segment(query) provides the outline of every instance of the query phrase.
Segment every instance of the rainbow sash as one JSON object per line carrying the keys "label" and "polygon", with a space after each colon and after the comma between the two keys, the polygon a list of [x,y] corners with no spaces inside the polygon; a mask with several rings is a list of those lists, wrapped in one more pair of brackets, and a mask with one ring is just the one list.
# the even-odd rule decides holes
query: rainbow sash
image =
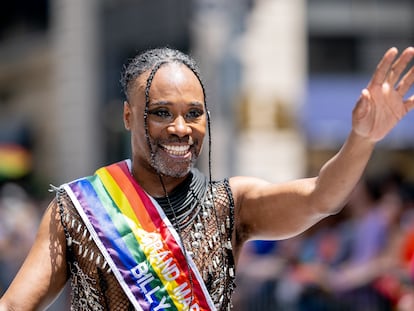
{"label": "rainbow sash", "polygon": [[161,208],[155,200],[145,193],[132,176],[130,172],[130,161],[126,160],[97,170],[95,175],[79,179],[63,185],[70,197],[98,247],[107,261],[119,283],[135,308],[142,311],[153,310],[216,310],[199,272],[191,258],[186,259],[178,235]]}

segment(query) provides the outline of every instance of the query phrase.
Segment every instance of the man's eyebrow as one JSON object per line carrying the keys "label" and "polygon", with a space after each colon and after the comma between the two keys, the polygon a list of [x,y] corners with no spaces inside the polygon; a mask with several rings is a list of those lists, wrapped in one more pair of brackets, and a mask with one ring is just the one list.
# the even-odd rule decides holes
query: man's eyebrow
{"label": "man's eyebrow", "polygon": [[200,106],[204,107],[204,104],[200,102],[196,101],[192,101],[194,102],[190,102],[190,105],[194,106],[198,107],[196,106]]}
{"label": "man's eyebrow", "polygon": [[[174,103],[167,101],[156,101],[148,103],[150,104],[148,105],[152,106],[170,106],[174,105]],[[198,101],[193,101],[189,103],[190,106],[199,107],[204,107],[204,104]]]}
{"label": "man's eyebrow", "polygon": [[172,103],[167,101],[152,101],[154,102],[150,102],[149,105],[152,106],[165,106],[172,105]]}

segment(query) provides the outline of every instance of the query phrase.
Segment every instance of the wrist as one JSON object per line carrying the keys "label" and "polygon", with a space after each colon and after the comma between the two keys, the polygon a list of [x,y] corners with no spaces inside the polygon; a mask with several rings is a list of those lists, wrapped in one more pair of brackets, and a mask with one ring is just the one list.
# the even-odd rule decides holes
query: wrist
{"label": "wrist", "polygon": [[370,137],[364,136],[360,134],[356,131],[353,128],[349,136],[349,139],[354,142],[359,144],[363,144],[367,146],[367,147],[374,148],[376,144],[376,141]]}

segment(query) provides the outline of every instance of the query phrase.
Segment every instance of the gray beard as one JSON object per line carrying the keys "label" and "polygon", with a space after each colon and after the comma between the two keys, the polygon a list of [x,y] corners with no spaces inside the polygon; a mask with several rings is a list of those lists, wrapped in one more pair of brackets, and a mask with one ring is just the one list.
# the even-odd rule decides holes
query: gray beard
{"label": "gray beard", "polygon": [[198,157],[193,153],[190,161],[185,162],[177,163],[173,161],[166,161],[160,157],[158,153],[155,153],[150,162],[153,169],[162,175],[170,177],[178,178],[185,177],[189,173],[191,169],[194,165]]}

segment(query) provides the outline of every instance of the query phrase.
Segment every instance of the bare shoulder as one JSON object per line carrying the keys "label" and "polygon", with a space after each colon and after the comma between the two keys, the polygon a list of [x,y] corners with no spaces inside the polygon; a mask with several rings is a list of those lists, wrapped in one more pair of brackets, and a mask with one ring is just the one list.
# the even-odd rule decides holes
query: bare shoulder
{"label": "bare shoulder", "polygon": [[234,198],[236,204],[245,198],[251,196],[258,195],[258,192],[265,187],[270,185],[269,182],[259,178],[246,176],[234,176],[229,179],[229,182]]}
{"label": "bare shoulder", "polygon": [[261,193],[270,183],[260,178],[244,176],[236,176],[230,178],[229,181],[233,196],[235,211],[235,246],[237,250],[249,237],[250,228],[249,220],[252,220],[251,214],[255,210],[249,206],[253,206],[262,195]]}

